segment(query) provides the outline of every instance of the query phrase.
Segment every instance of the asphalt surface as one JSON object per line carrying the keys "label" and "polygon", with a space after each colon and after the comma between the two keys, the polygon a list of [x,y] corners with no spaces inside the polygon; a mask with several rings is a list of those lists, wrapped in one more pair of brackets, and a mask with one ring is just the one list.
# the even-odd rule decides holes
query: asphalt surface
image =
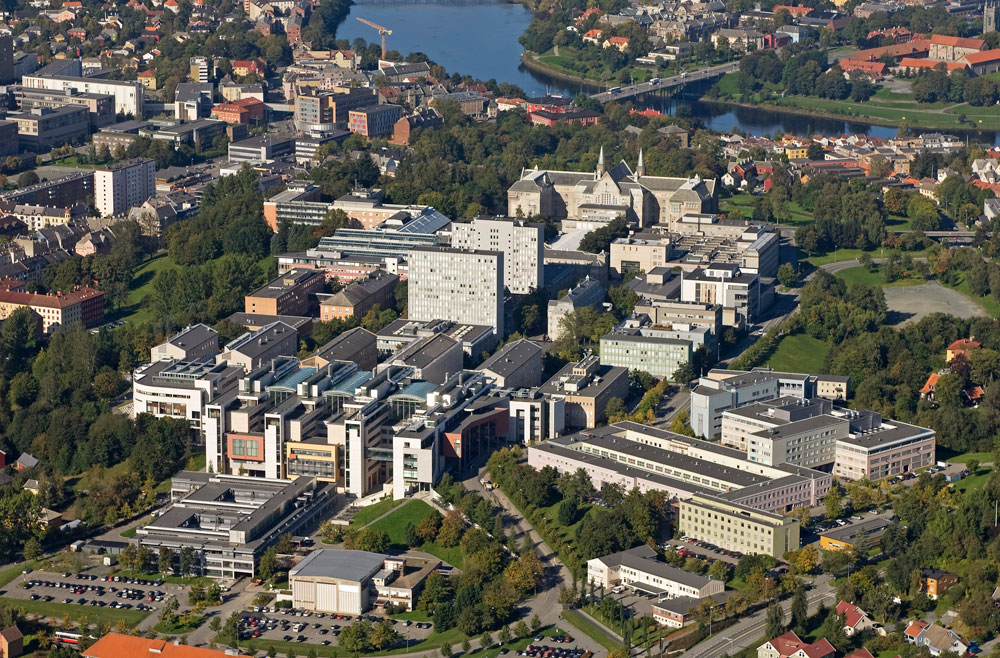
{"label": "asphalt surface", "polygon": [[619,91],[613,92],[608,91],[594,94],[590,97],[602,104],[629,99],[633,97],[667,88],[692,82],[716,77],[739,69],[740,61],[736,61],[688,72],[684,74],[661,78],[657,84],[647,82],[620,87]]}

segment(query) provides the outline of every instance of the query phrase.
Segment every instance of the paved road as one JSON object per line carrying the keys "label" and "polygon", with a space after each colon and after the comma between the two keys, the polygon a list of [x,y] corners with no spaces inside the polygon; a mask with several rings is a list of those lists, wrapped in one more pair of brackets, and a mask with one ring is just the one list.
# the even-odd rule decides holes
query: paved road
{"label": "paved road", "polygon": [[[753,645],[762,639],[766,623],[766,609],[762,609],[734,625],[683,653],[684,658],[717,658],[725,653],[731,654]],[[835,600],[835,588],[830,585],[829,577],[825,575],[814,580],[814,588],[806,594],[810,612],[814,612],[821,603],[829,607]],[[792,598],[788,598],[781,603],[787,621],[789,617]]]}
{"label": "paved road", "polygon": [[560,588],[571,584],[572,576],[568,569],[562,564],[555,553],[542,539],[518,510],[499,489],[487,492],[478,481],[485,472],[484,468],[462,482],[466,489],[479,493],[502,508],[506,517],[517,530],[519,542],[523,540],[524,533],[528,533],[538,553],[545,570],[546,583],[536,597],[528,601],[529,615],[537,613],[544,626],[553,625],[573,634],[576,646],[592,651],[598,657],[606,655],[606,650],[585,634],[578,632],[561,617],[562,605],[559,601]]}
{"label": "paved road", "polygon": [[641,83],[622,87],[617,91],[613,92],[607,91],[591,95],[591,98],[602,104],[629,99],[644,94],[696,81],[717,77],[738,70],[741,62],[735,61],[727,63],[660,79],[658,83]]}

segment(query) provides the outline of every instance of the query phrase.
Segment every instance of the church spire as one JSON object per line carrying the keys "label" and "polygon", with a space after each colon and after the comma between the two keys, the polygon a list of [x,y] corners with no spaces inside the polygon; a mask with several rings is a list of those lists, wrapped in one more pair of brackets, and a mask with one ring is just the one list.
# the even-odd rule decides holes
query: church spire
{"label": "church spire", "polygon": [[640,148],[637,164],[636,171],[636,176],[645,176],[645,170],[644,157],[642,148]]}
{"label": "church spire", "polygon": [[600,150],[599,157],[596,169],[596,174],[595,178],[600,178],[605,172],[605,160],[603,146],[601,146]]}

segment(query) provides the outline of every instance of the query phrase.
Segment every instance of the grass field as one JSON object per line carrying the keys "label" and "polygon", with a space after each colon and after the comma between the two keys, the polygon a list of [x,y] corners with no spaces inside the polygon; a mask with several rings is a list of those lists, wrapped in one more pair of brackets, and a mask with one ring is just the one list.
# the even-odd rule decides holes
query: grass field
{"label": "grass field", "polygon": [[144,301],[152,291],[152,283],[155,277],[159,272],[171,269],[178,269],[179,267],[165,252],[153,257],[141,265],[135,274],[130,286],[128,306],[121,309],[114,314],[110,319],[122,319],[132,323],[139,323],[148,322],[154,319]]}
{"label": "grass field", "polygon": [[83,606],[76,604],[66,604],[55,601],[51,602],[37,601],[0,597],[0,604],[23,609],[28,613],[46,617],[55,620],[61,620],[67,617],[75,619],[85,616],[90,624],[95,624],[99,627],[106,623],[115,626],[120,619],[124,619],[130,629],[148,616],[149,612],[132,610],[123,610],[105,607]]}
{"label": "grass field", "polygon": [[562,617],[575,628],[597,642],[602,646],[609,650],[613,650],[617,648],[620,643],[615,642],[607,633],[578,611],[573,609],[567,609],[562,612]]}
{"label": "grass field", "polygon": [[975,474],[969,476],[961,480],[953,485],[960,491],[965,492],[970,490],[974,490],[982,488],[988,480],[993,470],[992,468],[988,468],[980,467]]}
{"label": "grass field", "polygon": [[987,295],[982,297],[974,294],[965,278],[965,272],[958,271],[958,282],[956,285],[948,286],[970,299],[984,310],[990,316],[994,318],[1000,317],[1000,303],[991,295]]}
{"label": "grass field", "polygon": [[[747,217],[751,216],[755,202],[759,197],[746,193],[738,193],[728,199],[723,200],[721,210],[737,210],[743,213]],[[788,207],[790,216],[788,220],[779,223],[788,226],[797,226],[811,223],[813,219],[812,215],[798,204],[794,202],[789,202]]]}
{"label": "grass field", "polygon": [[993,461],[993,454],[988,452],[968,452],[949,457],[944,457],[941,453],[941,449],[939,449],[939,458],[944,459],[949,462],[966,464],[970,461],[975,460],[981,463]]}
{"label": "grass field", "polygon": [[[399,507],[377,522],[370,525],[372,529],[383,531],[388,534],[394,549],[401,551],[406,549],[404,534],[407,523],[417,524],[434,509],[425,502],[418,500],[411,500],[404,505]],[[464,567],[464,557],[459,546],[447,547],[441,546],[434,542],[428,542],[415,549],[426,552],[459,569]]]}
{"label": "grass field", "polygon": [[850,248],[848,249],[838,249],[825,254],[809,255],[800,251],[799,256],[799,261],[804,260],[817,267],[831,263],[856,260],[864,253],[868,253],[873,258],[891,257],[894,253],[907,254],[913,258],[927,257],[927,250],[921,250],[906,252],[897,252],[891,249],[879,249],[866,252],[862,250]]}
{"label": "grass field", "polygon": [[580,50],[576,48],[567,46],[560,46],[558,56],[553,49],[539,55],[534,55],[534,61],[573,77],[586,79],[598,85],[609,84],[615,84],[615,80],[629,80],[628,75],[636,82],[644,82],[651,78],[660,74],[651,70],[638,67],[629,68],[624,70],[624,79],[622,70],[611,71],[606,65],[594,62],[583,62],[588,68],[582,73],[575,68],[580,59]]}
{"label": "grass field", "polygon": [[406,501],[404,500],[394,500],[390,497],[373,504],[362,508],[351,518],[350,527],[362,527],[367,525],[376,519]]}
{"label": "grass field", "polygon": [[924,279],[898,279],[892,282],[886,282],[885,278],[880,270],[872,272],[863,267],[859,266],[839,271],[835,275],[842,279],[849,285],[859,283],[869,287],[893,287],[902,286],[919,285],[927,281]]}
{"label": "grass field", "polygon": [[765,365],[780,371],[791,372],[821,372],[830,346],[822,341],[805,334],[791,334],[782,338],[774,354],[767,360]]}

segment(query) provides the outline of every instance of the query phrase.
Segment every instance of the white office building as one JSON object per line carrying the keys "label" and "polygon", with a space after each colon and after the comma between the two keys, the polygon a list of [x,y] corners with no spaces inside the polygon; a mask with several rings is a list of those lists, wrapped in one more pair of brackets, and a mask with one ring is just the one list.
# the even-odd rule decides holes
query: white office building
{"label": "white office building", "polygon": [[449,320],[460,324],[493,326],[499,338],[504,336],[504,255],[502,251],[466,250],[432,247],[416,247],[411,250],[410,257],[408,295],[408,314],[411,319],[426,321],[433,320]]}
{"label": "white office building", "polygon": [[526,294],[543,286],[543,257],[544,233],[542,225],[507,217],[487,218],[482,217],[466,221],[455,221],[452,225],[452,247],[461,249],[502,251],[504,255],[504,283],[512,294]]}
{"label": "white office building", "polygon": [[154,176],[155,163],[152,159],[138,158],[95,170],[94,174],[95,178],[94,189],[95,204],[102,216],[123,216],[133,207],[141,205],[156,193]]}
{"label": "white office building", "polygon": [[52,91],[85,93],[110,95],[114,97],[115,109],[116,114],[130,115],[136,119],[143,119],[144,88],[141,82],[111,80],[99,78],[64,76],[27,75],[22,77],[22,83],[24,87],[32,89],[43,89]]}

